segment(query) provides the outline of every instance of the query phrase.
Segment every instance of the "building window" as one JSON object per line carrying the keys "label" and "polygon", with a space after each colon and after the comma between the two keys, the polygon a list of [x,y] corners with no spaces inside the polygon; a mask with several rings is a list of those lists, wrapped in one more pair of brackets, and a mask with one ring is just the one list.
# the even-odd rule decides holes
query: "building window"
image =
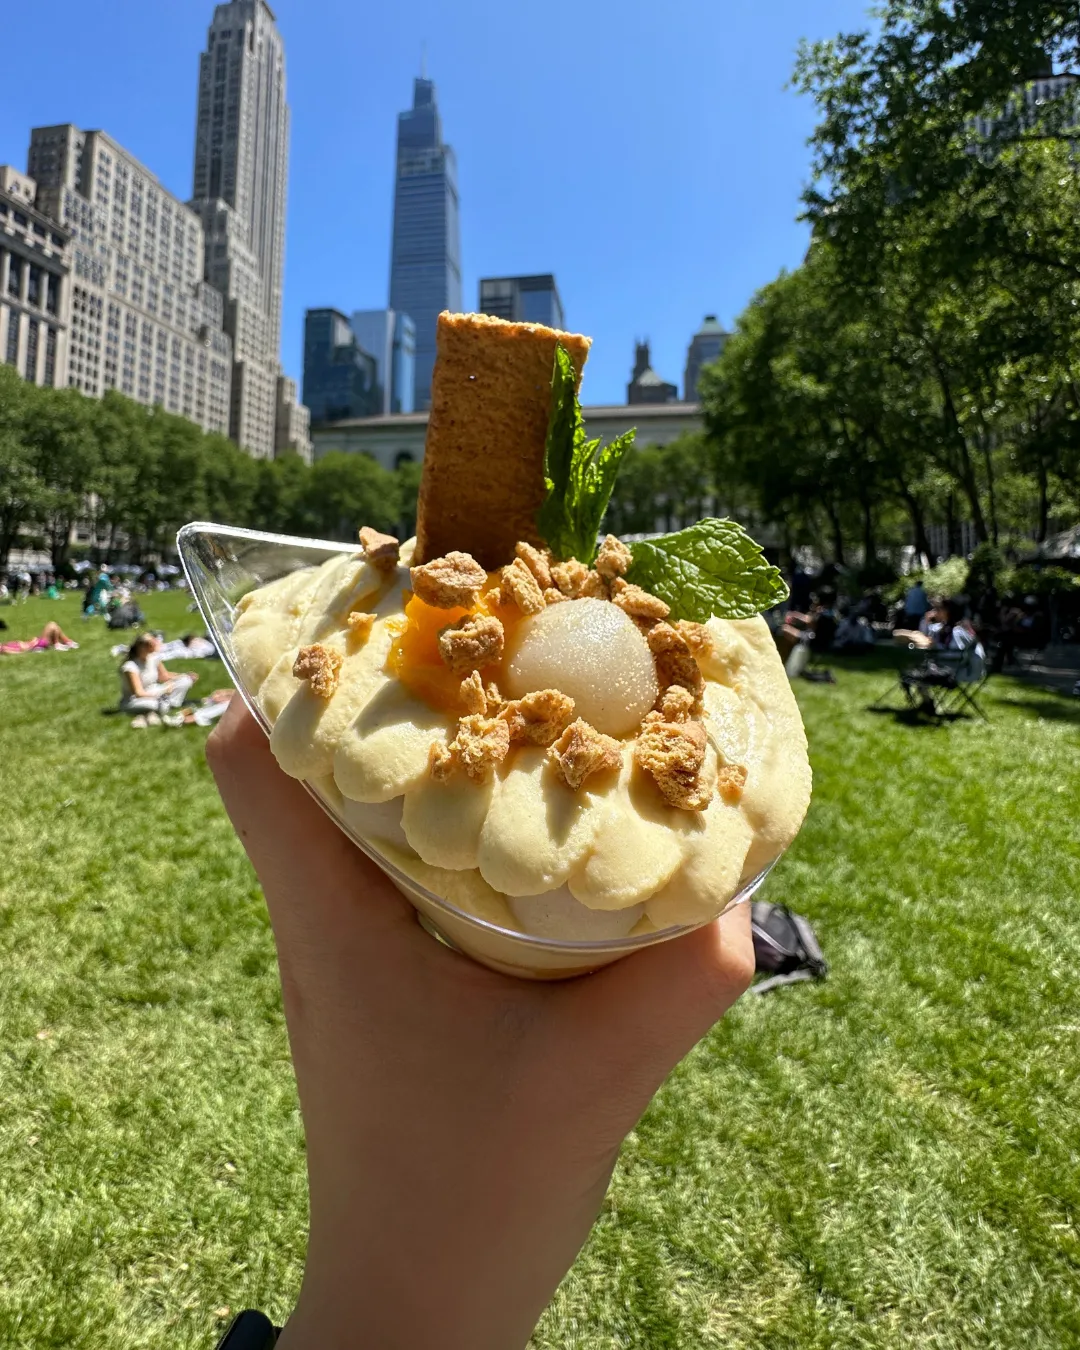
{"label": "building window", "polygon": [[30,265],[28,275],[27,301],[29,305],[39,309],[41,300],[41,273],[38,267]]}
{"label": "building window", "polygon": [[8,326],[6,356],[6,364],[14,366],[17,362],[20,316],[17,312],[9,310],[8,315]]}
{"label": "building window", "polygon": [[43,382],[46,386],[53,387],[55,379],[55,366],[57,339],[57,330],[49,326],[46,335],[45,362]]}
{"label": "building window", "polygon": [[56,315],[58,311],[59,278],[53,274],[47,274],[46,297],[46,309],[49,314]]}
{"label": "building window", "polygon": [[22,260],[10,254],[9,264],[8,294],[17,299],[20,294]]}
{"label": "building window", "polygon": [[28,324],[28,335],[25,366],[25,378],[31,382],[36,384],[37,374],[38,340],[39,325],[36,321],[31,319]]}

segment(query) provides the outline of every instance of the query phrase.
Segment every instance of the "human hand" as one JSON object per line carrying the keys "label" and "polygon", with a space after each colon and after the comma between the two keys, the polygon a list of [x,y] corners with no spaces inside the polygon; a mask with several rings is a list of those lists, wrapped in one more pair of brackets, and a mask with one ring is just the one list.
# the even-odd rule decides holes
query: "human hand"
{"label": "human hand", "polygon": [[276,767],[265,736],[237,698],[207,742],[208,759],[230,817],[263,885],[276,938],[285,1010],[306,1133],[310,1197],[310,1239],[302,1291],[279,1346],[399,1350],[519,1350],[581,1247],[601,1205],[621,1143],[669,1072],[749,985],[754,965],[747,906],[690,935],[640,952],[587,978],[552,984],[514,980],[489,971],[434,941],[419,925],[412,907],[303,790]]}

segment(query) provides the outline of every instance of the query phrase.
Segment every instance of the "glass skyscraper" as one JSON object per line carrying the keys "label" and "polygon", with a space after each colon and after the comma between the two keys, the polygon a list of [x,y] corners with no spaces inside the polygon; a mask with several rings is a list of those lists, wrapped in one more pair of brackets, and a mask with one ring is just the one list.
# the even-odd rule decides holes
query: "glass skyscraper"
{"label": "glass skyscraper", "polygon": [[564,313],[554,276],[550,274],[528,276],[484,279],[480,281],[479,312],[511,321],[540,324],[559,330],[565,329]]}
{"label": "glass skyscraper", "polygon": [[462,306],[458,191],[454,151],[443,142],[434,83],[426,78],[415,79],[413,109],[399,114],[395,197],[389,305],[392,310],[409,315],[415,326],[414,410],[421,411],[429,409],[438,313],[446,309],[459,312]]}
{"label": "glass skyscraper", "polygon": [[305,322],[303,398],[314,422],[320,423],[342,419],[373,416],[380,413],[376,358],[361,347],[345,315],[333,309],[307,310]]}
{"label": "glass skyscraper", "polygon": [[410,316],[398,313],[391,309],[355,311],[350,318],[351,327],[362,348],[376,358],[379,387],[379,412],[383,414],[405,414],[414,412],[415,356],[415,329]]}

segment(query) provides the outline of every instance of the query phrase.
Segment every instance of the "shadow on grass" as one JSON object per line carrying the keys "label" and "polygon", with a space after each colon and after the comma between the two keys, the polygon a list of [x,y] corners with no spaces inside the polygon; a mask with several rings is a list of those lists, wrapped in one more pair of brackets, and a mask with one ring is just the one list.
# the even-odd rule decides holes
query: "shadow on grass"
{"label": "shadow on grass", "polygon": [[863,710],[875,716],[891,717],[897,724],[916,729],[936,730],[955,722],[977,722],[981,720],[969,713],[959,711],[953,711],[933,716],[923,713],[918,709],[903,707],[870,705]]}
{"label": "shadow on grass", "polygon": [[1041,698],[1003,697],[995,701],[1002,706],[1013,708],[1034,719],[1057,721],[1075,726],[1080,726],[1080,701],[1064,694],[1050,694]]}

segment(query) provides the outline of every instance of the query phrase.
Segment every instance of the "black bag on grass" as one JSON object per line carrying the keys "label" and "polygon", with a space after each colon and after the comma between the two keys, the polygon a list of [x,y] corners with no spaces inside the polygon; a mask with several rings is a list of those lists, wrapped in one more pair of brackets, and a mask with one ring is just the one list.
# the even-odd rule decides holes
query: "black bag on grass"
{"label": "black bag on grass", "polygon": [[145,624],[145,615],[137,603],[132,600],[124,604],[118,606],[109,612],[107,620],[108,630],[117,631],[141,626]]}
{"label": "black bag on grass", "polygon": [[757,972],[766,972],[773,977],[753,986],[752,992],[760,994],[782,985],[826,977],[828,969],[822,950],[809,922],[801,916],[793,914],[784,906],[757,901],[751,905],[752,932]]}

